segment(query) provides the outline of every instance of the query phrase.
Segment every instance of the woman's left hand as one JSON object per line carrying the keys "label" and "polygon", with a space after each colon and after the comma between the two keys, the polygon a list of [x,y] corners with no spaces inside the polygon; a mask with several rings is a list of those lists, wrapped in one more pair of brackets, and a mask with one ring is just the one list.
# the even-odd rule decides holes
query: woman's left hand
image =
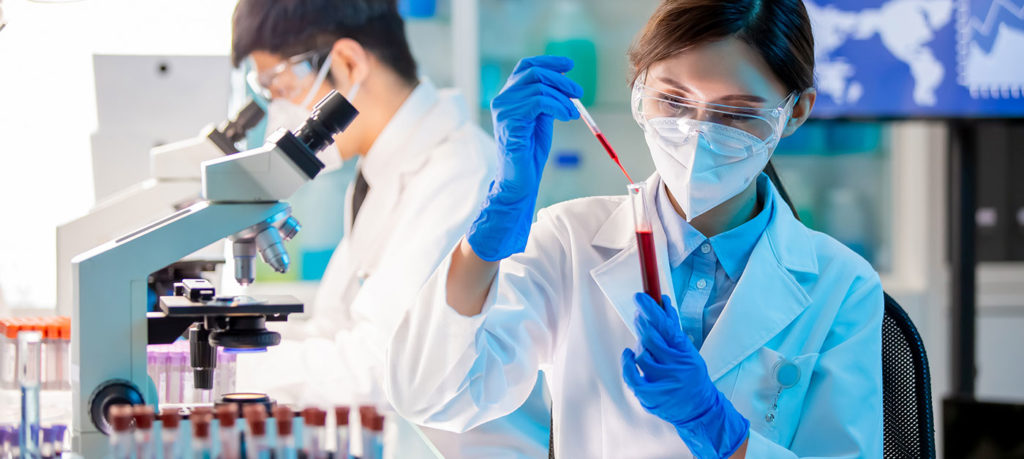
{"label": "woman's left hand", "polygon": [[640,350],[639,356],[627,347],[622,353],[623,378],[645,409],[672,424],[694,455],[699,458],[729,457],[744,443],[748,435],[749,423],[713,384],[708,374],[705,362],[693,344],[682,331],[678,315],[668,296],[663,296],[664,309],[645,293],[637,293],[635,300],[639,308],[636,321]]}

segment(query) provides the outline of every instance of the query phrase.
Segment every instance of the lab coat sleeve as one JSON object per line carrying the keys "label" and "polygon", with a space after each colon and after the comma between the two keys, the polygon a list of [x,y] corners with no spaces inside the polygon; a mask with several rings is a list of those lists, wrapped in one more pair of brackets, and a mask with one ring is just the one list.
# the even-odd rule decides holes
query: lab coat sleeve
{"label": "lab coat sleeve", "polygon": [[417,423],[454,432],[462,432],[512,412],[526,400],[534,386],[540,366],[550,362],[559,334],[558,325],[569,303],[564,299],[567,253],[559,238],[554,220],[541,211],[538,222],[534,224],[526,250],[503,261],[480,314],[472,317],[462,316],[447,304],[445,287],[451,258],[447,258],[428,282],[394,334],[388,353],[386,386],[389,399],[401,415]]}
{"label": "lab coat sleeve", "polygon": [[746,457],[765,458],[827,457],[832,458],[881,458],[883,449],[883,427],[881,352],[881,329],[884,310],[882,287],[877,275],[873,271],[870,276],[854,284],[842,305],[827,336],[811,379],[800,420],[790,448],[784,448],[751,430]]}

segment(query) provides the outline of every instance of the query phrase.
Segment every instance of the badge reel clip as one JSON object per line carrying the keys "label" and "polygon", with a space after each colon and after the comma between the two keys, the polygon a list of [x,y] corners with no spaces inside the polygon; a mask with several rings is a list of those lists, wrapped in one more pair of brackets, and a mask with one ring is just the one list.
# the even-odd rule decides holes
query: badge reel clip
{"label": "badge reel clip", "polygon": [[770,424],[774,422],[776,416],[775,414],[778,408],[778,402],[783,390],[793,387],[798,383],[801,377],[801,372],[799,367],[793,362],[787,359],[782,359],[775,364],[772,371],[773,376],[778,385],[778,390],[773,399],[770,409],[765,417],[765,421]]}

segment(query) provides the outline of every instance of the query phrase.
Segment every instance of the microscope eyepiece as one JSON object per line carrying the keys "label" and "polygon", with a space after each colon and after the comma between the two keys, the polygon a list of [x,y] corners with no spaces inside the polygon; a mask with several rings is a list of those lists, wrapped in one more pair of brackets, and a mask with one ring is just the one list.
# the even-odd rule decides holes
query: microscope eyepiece
{"label": "microscope eyepiece", "polygon": [[233,144],[238,142],[244,139],[247,132],[258,124],[265,117],[265,111],[254,101],[252,101],[239,111],[234,120],[229,120],[223,127],[222,131],[226,138]]}
{"label": "microscope eyepiece", "polygon": [[333,136],[341,132],[348,127],[358,114],[358,112],[345,97],[335,91],[331,92],[317,103],[308,119],[295,132],[296,137],[314,153],[318,152],[333,143]]}

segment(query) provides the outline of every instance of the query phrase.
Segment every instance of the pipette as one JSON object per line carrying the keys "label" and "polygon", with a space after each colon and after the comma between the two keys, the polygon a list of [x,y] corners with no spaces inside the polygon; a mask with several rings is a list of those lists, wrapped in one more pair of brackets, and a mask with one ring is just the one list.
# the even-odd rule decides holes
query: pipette
{"label": "pipette", "polygon": [[621,170],[631,185],[633,182],[621,163],[619,158],[594,120],[580,100],[576,98],[572,98],[571,100],[578,110],[582,119],[589,129],[598,140],[611,158]]}

